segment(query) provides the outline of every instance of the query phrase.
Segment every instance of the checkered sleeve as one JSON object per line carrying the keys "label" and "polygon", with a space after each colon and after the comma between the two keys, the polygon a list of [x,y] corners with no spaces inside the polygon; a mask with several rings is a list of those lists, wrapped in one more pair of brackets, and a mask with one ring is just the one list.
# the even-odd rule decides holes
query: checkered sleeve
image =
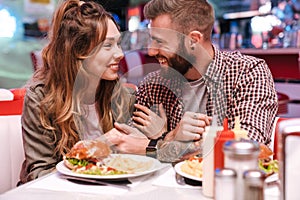
{"label": "checkered sleeve", "polygon": [[239,116],[242,128],[248,131],[249,138],[262,143],[269,144],[271,140],[271,134],[278,107],[278,102],[273,80],[270,70],[264,60],[258,59],[251,57],[245,56],[243,62],[236,62],[240,66],[235,66],[241,70],[238,74],[237,82],[234,85],[236,86],[232,94],[231,103],[229,99],[229,104],[234,105],[231,115],[230,114],[231,128],[233,125],[235,116]]}
{"label": "checkered sleeve", "polygon": [[181,91],[179,87],[180,83],[174,80],[171,85],[168,80],[160,76],[159,71],[151,73],[146,77],[138,87],[138,91],[136,95],[136,103],[143,105],[149,108],[156,113],[159,114],[158,110],[158,106],[161,102],[165,110],[167,116],[167,120],[168,130],[174,129],[182,117],[183,113],[183,104],[178,91]]}

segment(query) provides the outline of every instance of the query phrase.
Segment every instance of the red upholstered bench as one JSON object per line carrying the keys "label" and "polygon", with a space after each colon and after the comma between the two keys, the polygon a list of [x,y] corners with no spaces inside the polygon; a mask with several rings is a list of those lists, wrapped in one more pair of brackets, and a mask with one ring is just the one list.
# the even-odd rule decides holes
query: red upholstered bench
{"label": "red upholstered bench", "polygon": [[14,89],[10,89],[10,90],[14,95],[14,99],[11,101],[0,101],[0,115],[19,115],[22,113],[24,97],[26,92],[26,89],[24,88],[18,88]]}
{"label": "red upholstered bench", "polygon": [[24,97],[26,92],[26,88],[19,88],[15,89],[10,90],[14,95],[12,100],[4,100],[0,101],[0,148],[1,158],[2,164],[1,162],[0,178],[1,176],[0,193],[5,192],[13,188],[15,188],[19,180],[19,176],[21,167],[24,160],[24,154],[22,136],[21,121],[21,117],[23,106]]}
{"label": "red upholstered bench", "polygon": [[278,110],[277,114],[279,115],[288,113],[288,104],[290,100],[288,96],[285,94],[278,92],[277,91],[278,101]]}

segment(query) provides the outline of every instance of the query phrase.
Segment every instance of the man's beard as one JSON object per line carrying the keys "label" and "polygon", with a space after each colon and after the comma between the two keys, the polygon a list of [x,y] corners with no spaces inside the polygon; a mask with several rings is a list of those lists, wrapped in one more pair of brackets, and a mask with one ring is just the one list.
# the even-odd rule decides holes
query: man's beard
{"label": "man's beard", "polygon": [[184,45],[183,41],[181,41],[179,47],[173,56],[168,59],[167,59],[169,67],[163,67],[162,70],[162,76],[170,78],[174,76],[174,74],[184,76],[188,71],[190,69],[193,67],[193,63],[195,63],[196,58],[195,56],[188,53]]}

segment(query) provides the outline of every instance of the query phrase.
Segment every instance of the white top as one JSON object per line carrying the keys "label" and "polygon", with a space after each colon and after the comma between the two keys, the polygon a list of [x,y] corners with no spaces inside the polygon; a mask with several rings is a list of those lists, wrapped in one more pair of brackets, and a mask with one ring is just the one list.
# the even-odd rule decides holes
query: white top
{"label": "white top", "polygon": [[203,78],[201,78],[195,81],[186,83],[183,88],[183,101],[185,109],[185,113],[187,111],[197,112],[201,113],[206,114],[206,110],[207,96],[207,90],[205,86]]}
{"label": "white top", "polygon": [[97,114],[95,104],[91,104],[89,105],[84,105],[84,108],[86,112],[85,116],[84,114],[85,123],[82,123],[85,125],[84,130],[84,131],[82,134],[82,136],[84,140],[89,139],[94,139],[104,134],[102,129],[102,125]]}

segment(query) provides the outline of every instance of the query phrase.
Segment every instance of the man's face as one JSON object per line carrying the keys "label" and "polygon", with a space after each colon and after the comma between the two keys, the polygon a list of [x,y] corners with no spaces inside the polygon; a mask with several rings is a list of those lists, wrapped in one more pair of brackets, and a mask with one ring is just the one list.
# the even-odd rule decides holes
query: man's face
{"label": "man's face", "polygon": [[155,56],[163,68],[167,68],[170,67],[174,69],[183,75],[193,66],[190,64],[195,62],[195,56],[189,54],[186,48],[185,43],[185,36],[178,32],[173,30],[173,29],[169,15],[161,15],[151,21],[150,26],[150,30],[151,44],[149,45],[148,54],[151,56]]}

